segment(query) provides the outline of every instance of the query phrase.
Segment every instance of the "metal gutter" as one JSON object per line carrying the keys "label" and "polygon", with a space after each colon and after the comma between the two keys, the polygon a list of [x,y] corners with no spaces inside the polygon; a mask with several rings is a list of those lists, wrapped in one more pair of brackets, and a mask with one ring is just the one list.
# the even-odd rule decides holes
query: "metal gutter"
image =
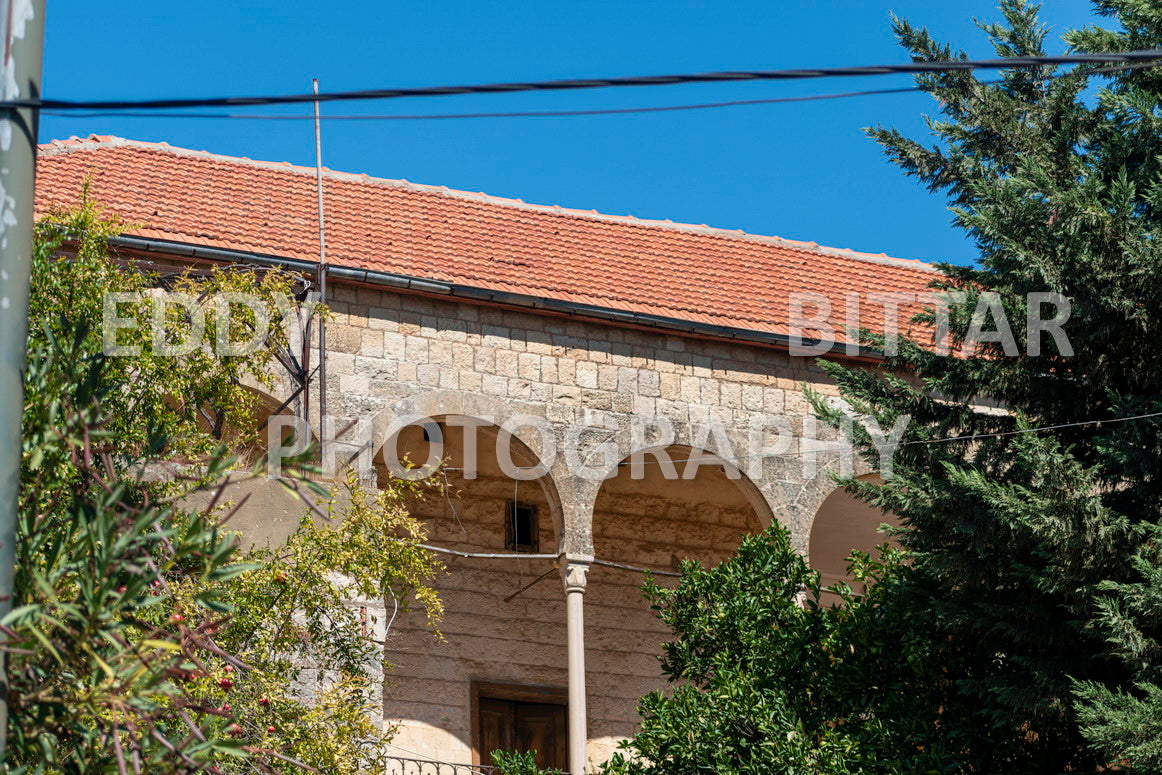
{"label": "metal gutter", "polygon": [[[789,349],[792,339],[784,334],[717,325],[587,304],[427,279],[388,272],[328,264],[328,277],[352,282],[518,308],[533,309],[592,320],[639,326],[651,329]],[[114,247],[143,252],[224,262],[269,265],[312,274],[318,270],[317,262],[235,250],[193,245],[186,243],[124,235],[111,238],[110,242]],[[848,354],[846,344],[834,343],[824,355],[853,360],[883,360],[883,353],[860,346],[856,354]],[[810,346],[820,340],[804,339],[803,344]]]}

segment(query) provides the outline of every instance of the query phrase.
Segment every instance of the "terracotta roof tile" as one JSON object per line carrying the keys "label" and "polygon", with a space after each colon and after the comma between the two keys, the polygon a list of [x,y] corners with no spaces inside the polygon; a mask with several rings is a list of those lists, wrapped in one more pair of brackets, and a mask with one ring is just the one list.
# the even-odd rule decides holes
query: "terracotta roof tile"
{"label": "terracotta roof tile", "polygon": [[[883,324],[882,307],[868,295],[887,292],[922,294],[934,275],[927,264],[730,230],[530,204],[474,193],[325,170],[324,185],[328,260],[336,264],[758,331],[786,333],[789,294],[809,290],[830,298],[835,320],[844,320],[848,294],[861,295],[860,324],[875,329]],[[41,146],[37,181],[37,210],[76,203],[85,177],[91,177],[91,195],[109,211],[136,226],[131,235],[314,261],[317,257],[315,170],[283,163],[256,161],[151,143],[95,135],[85,139],[58,140]],[[901,323],[917,308],[901,308]]]}

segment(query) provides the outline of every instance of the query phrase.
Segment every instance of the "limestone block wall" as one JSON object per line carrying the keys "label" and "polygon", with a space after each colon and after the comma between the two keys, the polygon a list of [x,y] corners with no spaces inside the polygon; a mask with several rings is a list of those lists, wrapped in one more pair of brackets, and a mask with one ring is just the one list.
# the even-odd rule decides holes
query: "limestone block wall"
{"label": "limestone block wall", "polygon": [[[834,385],[811,361],[774,350],[617,327],[570,318],[406,295],[385,289],[339,285],[330,300],[336,317],[328,326],[329,414],[368,419],[378,444],[391,418],[401,414],[478,416],[499,423],[521,413],[547,422],[555,446],[580,445],[609,479],[580,476],[556,455],[547,474],[536,482],[515,483],[493,466],[469,481],[455,468],[463,437],[449,428],[448,491],[413,505],[437,545],[469,551],[504,551],[504,505],[512,498],[538,506],[541,552],[588,552],[612,561],[669,570],[678,558],[691,557],[713,563],[729,557],[741,537],[776,519],[791,529],[798,546],[806,553],[815,512],[834,487],[826,474],[838,465],[834,456],[820,455],[814,476],[804,475],[799,441],[791,441],[787,455],[745,464],[746,477],[730,481],[721,467],[703,467],[693,481],[666,482],[654,466],[642,481],[626,476],[617,463],[641,446],[670,445],[675,457],[743,452],[751,430],[780,415],[797,434],[809,413],[801,384],[834,394]],[[457,558],[437,582],[447,609],[440,642],[413,615],[397,619],[387,637],[385,655],[395,668],[385,680],[384,724],[398,725],[397,754],[465,763],[472,760],[471,683],[475,681],[554,687],[566,686],[565,609],[560,577],[554,573],[510,601],[506,598],[553,567],[545,560],[504,561]],[[585,601],[590,760],[605,760],[617,741],[635,732],[637,697],[663,685],[656,660],[665,632],[640,598],[638,574],[594,566]],[[672,425],[672,437],[640,439],[631,430],[633,416],[666,418]],[[711,418],[726,428],[726,438],[704,438],[699,428]],[[545,451],[545,439],[517,432],[533,458]],[[390,619],[390,602],[375,612]],[[413,430],[404,448],[420,444]],[[383,450],[374,448],[376,463],[383,467]]]}
{"label": "limestone block wall", "polygon": [[[743,535],[761,530],[759,518],[735,484],[719,468],[702,469],[694,480],[674,482],[663,479],[657,466],[651,466],[643,479],[633,479],[626,467],[604,484],[595,502],[593,525],[595,555],[616,562],[673,570],[680,559],[695,559],[713,565],[732,555]],[[600,566],[591,569],[586,597],[586,631],[589,704],[589,759],[601,762],[614,752],[617,743],[638,731],[637,699],[649,692],[664,687],[657,660],[669,631],[659,622],[640,593],[641,574]],[[671,450],[675,459],[684,459],[690,450]],[[673,578],[656,576],[665,587],[673,584]]]}
{"label": "limestone block wall", "polygon": [[[621,432],[609,436],[623,455],[633,450],[624,426],[632,416],[665,418],[675,425],[678,443],[696,442],[700,424],[712,418],[732,431],[736,448],[745,446],[747,429],[779,415],[789,422],[796,435],[809,410],[801,388],[806,383],[827,394],[836,392],[829,378],[808,358],[795,358],[774,349],[689,338],[586,322],[577,319],[398,294],[388,290],[339,286],[333,293],[334,322],[328,327],[330,413],[353,417],[379,416],[402,410],[479,412],[502,418],[520,413],[534,414],[552,423],[562,443],[569,428],[620,424]],[[832,488],[825,474],[830,460],[823,455],[818,476],[804,480],[798,458],[768,458],[758,473],[747,471],[767,506],[766,511],[793,529],[805,552],[813,510]],[[587,523],[597,487],[572,480],[563,470],[553,470],[554,485],[561,493],[565,532],[571,549],[592,548]]]}

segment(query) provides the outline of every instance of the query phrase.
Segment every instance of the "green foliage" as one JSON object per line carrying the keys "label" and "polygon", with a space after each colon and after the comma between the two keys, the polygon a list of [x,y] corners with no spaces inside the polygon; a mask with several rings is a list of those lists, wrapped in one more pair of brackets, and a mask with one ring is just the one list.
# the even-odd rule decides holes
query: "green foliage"
{"label": "green foliage", "polygon": [[[917,82],[939,102],[941,115],[928,123],[935,142],[930,146],[883,127],[868,132],[906,173],[949,198],[955,222],[974,239],[981,256],[977,267],[941,266],[935,289],[949,293],[949,340],[904,342],[889,368],[914,374],[916,381],[824,363],[853,410],[889,426],[903,414],[912,418],[906,442],[1013,431],[1002,437],[899,447],[893,459],[893,477],[882,486],[849,480],[847,487],[874,505],[901,515],[905,526],[899,537],[911,556],[907,599],[884,596],[881,606],[911,605],[917,627],[952,682],[943,734],[962,752],[966,770],[977,772],[1089,772],[1114,761],[1150,772],[1158,766],[1157,655],[1158,619],[1148,586],[1157,580],[1156,528],[1162,515],[1162,425],[1157,418],[1060,428],[1051,433],[1026,433],[1030,428],[1125,417],[1162,410],[1162,370],[1146,345],[1162,338],[1162,131],[1162,68],[1114,71],[1084,65],[1066,73],[1049,67],[1003,70],[999,83],[985,83],[966,71],[920,76]],[[1162,34],[1156,3],[1110,0],[1096,5],[1123,29],[1068,32],[1067,43],[1081,51],[1159,48]],[[1001,1],[1001,23],[980,25],[999,56],[1044,54],[1046,34],[1034,7],[1023,0]],[[1039,354],[1026,350],[1026,294],[1060,293],[1073,303],[1067,333],[1072,353],[1044,334]],[[985,292],[995,294],[1021,347],[1015,354],[996,342],[972,343],[971,321]],[[897,19],[896,34],[915,60],[955,59],[965,54],[932,38],[928,31]],[[866,432],[857,432],[856,442],[874,465],[879,456]],[[815,396],[816,411],[837,424],[841,416]],[[979,411],[974,400],[997,400],[1007,412]]]}
{"label": "green foliage", "polygon": [[1131,560],[1137,577],[1121,583],[1111,581],[1099,585],[1098,615],[1091,627],[1106,639],[1111,651],[1130,671],[1131,683],[1111,686],[1095,681],[1079,681],[1075,687],[1078,714],[1083,733],[1096,749],[1115,759],[1132,764],[1134,770],[1144,772],[1162,771],[1162,528],[1155,524],[1142,525],[1143,540],[1137,555]]}
{"label": "green foliage", "polygon": [[[109,258],[106,239],[123,228],[123,223],[107,217],[86,194],[75,209],[52,211],[37,223],[30,304],[30,347],[39,346],[49,335],[72,335],[65,328],[85,324],[84,354],[104,353],[108,328],[104,322],[109,294],[140,294],[143,298],[110,307],[109,312],[131,320],[108,344],[134,349],[136,354],[106,358],[103,379],[119,388],[104,395],[106,423],[119,440],[125,456],[146,454],[151,433],[165,436],[173,452],[193,462],[209,455],[224,441],[233,441],[232,453],[246,448],[260,409],[258,395],[243,384],[247,380],[262,388],[274,385],[274,349],[286,345],[283,315],[296,279],[284,273],[229,269],[200,273],[175,271],[164,276],[140,264],[121,265]],[[216,343],[222,314],[214,299],[227,292],[249,294],[263,301],[272,314],[265,345],[231,356],[219,356],[212,346],[180,347],[199,326],[193,316],[177,302],[165,305],[157,342],[152,333],[153,299],[189,296],[204,323],[204,341]],[[254,316],[235,307],[226,341],[244,342]],[[226,438],[229,428],[242,432],[233,439]],[[181,350],[180,355],[167,354],[166,347]]]}
{"label": "green foliage", "polygon": [[232,718],[242,729],[239,737],[261,747],[277,741],[279,751],[305,764],[335,775],[384,772],[387,765],[379,702],[378,674],[391,666],[384,661],[383,644],[361,634],[373,622],[364,622],[352,600],[390,601],[390,624],[416,600],[424,609],[433,628],[438,623],[443,606],[427,582],[440,569],[430,554],[417,546],[425,536],[422,526],[405,511],[405,498],[417,495],[419,485],[401,480],[378,492],[369,491],[351,475],[340,491],[330,497],[324,515],[307,514],[285,545],[254,547],[243,558],[260,569],[233,580],[223,588],[223,599],[235,613],[218,638],[219,645],[255,669],[238,674],[228,692],[212,685],[213,695],[231,706]]}
{"label": "green foliage", "polygon": [[[209,615],[222,607],[211,580],[235,572],[231,562],[234,545],[203,513],[178,516],[169,502],[154,500],[143,483],[117,474],[112,459],[119,452],[115,436],[105,427],[99,399],[108,392],[104,359],[84,354],[85,328],[79,328],[75,337],[62,341],[45,334],[50,343],[30,352],[21,499],[14,607],[3,623],[10,638],[8,769],[13,772],[112,772],[132,767],[151,772],[190,772],[215,760],[243,753],[229,736],[213,734],[206,703],[188,680],[213,647],[202,628],[183,626],[171,618],[172,585],[183,584],[199,591],[191,602]],[[221,473],[221,460],[209,462],[210,474]],[[152,447],[162,447],[164,439],[151,437]]]}
{"label": "green foliage", "polygon": [[664,647],[663,670],[673,686],[669,693],[656,692],[641,700],[642,730],[608,766],[608,775],[649,775],[807,773],[933,773],[953,771],[957,758],[940,741],[945,716],[943,668],[931,658],[928,642],[911,636],[915,625],[906,607],[881,607],[880,598],[901,593],[903,571],[899,554],[888,550],[879,561],[855,554],[851,570],[856,581],[872,585],[867,595],[855,594],[847,584],[821,590],[819,576],[792,547],[788,531],[775,524],[763,534],[745,538],[736,556],[712,569],[687,560],[675,590],[647,582],[646,595],[674,636]]}
{"label": "green foliage", "polygon": [[[1117,70],[1085,64],[1073,69],[1019,67],[983,81],[967,71],[918,76],[918,84],[938,101],[940,115],[929,119],[931,145],[881,126],[868,132],[906,173],[950,200],[954,221],[976,241],[981,259],[974,267],[942,265],[932,287],[945,296],[947,331],[935,309],[920,318],[931,338],[903,342],[881,371],[821,361],[851,412],[887,428],[911,420],[884,484],[845,479],[848,490],[904,522],[896,536],[906,552],[869,565],[858,557],[852,570],[879,580],[864,597],[843,591],[837,606],[819,606],[818,583],[776,531],[746,542],[736,558],[711,571],[690,565],[676,590],[647,589],[673,636],[662,661],[674,687],[642,701],[643,730],[609,769],[619,775],[708,772],[917,772],[1030,773],[1162,770],[1162,423],[1159,418],[1121,419],[1162,410],[1162,371],[1150,348],[1162,331],[1162,67]],[[1096,8],[1122,29],[1086,28],[1064,36],[1075,51],[1162,49],[1162,13],[1148,0],[1099,0]],[[979,24],[999,56],[1044,55],[1048,32],[1025,0],[1000,0],[1001,22]],[[1069,346],[1044,333],[1030,349],[1026,307],[1030,293],[1055,293],[1070,299]],[[899,18],[894,31],[917,61],[966,58],[966,54]],[[976,340],[974,321],[988,308],[1003,310],[1018,347]],[[822,396],[808,393],[817,415],[839,428],[847,416]],[[874,439],[857,423],[854,442],[872,467],[880,462]],[[884,352],[885,339],[863,332],[865,343]],[[999,330],[987,314],[983,331]]]}
{"label": "green foliage", "polygon": [[536,765],[535,752],[515,752],[495,751],[491,753],[492,762],[499,770],[501,775],[560,775],[561,770],[543,770]]}
{"label": "green foliage", "polygon": [[[35,257],[14,611],[3,623],[10,637],[11,707],[7,769],[14,772],[275,772],[302,769],[338,774],[382,773],[384,732],[378,710],[383,646],[368,639],[353,600],[385,601],[402,610],[417,602],[436,623],[442,607],[428,583],[440,567],[420,545],[424,532],[401,505],[415,485],[400,481],[374,492],[356,481],[321,483],[300,466],[285,484],[304,495],[304,519],[284,547],[241,549],[239,536],[225,528],[229,505],[199,510],[184,506],[197,497],[218,504],[227,485],[260,477],[238,463],[258,446],[259,401],[243,383],[270,383],[273,349],[284,342],[276,324],[262,346],[240,356],[220,356],[211,348],[197,348],[180,357],[165,356],[151,339],[148,304],[119,311],[140,323],[116,344],[137,346],[134,356],[105,356],[101,325],[105,293],[148,291],[161,283],[197,299],[211,339],[223,320],[210,300],[221,290],[255,294],[277,310],[296,280],[283,274],[227,271],[159,277],[117,264],[107,256],[106,238],[118,228],[85,199],[76,211],[54,213],[38,228]],[[195,324],[192,315],[173,313],[163,317],[160,344],[180,342]],[[256,320],[234,312],[231,339],[246,339]]]}

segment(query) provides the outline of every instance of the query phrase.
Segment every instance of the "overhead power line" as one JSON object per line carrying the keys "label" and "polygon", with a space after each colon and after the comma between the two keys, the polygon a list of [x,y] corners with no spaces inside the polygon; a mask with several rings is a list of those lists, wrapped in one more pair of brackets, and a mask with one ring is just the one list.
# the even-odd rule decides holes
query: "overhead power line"
{"label": "overhead power line", "polygon": [[[657,106],[635,106],[614,108],[451,113],[405,114],[321,114],[319,119],[331,121],[408,121],[524,118],[590,117],[613,115],[630,115],[704,110],[834,100],[924,92],[926,87],[908,86],[891,88],[793,96],[789,97],[745,99]],[[42,112],[48,115],[82,118],[109,117],[184,119],[188,118],[272,121],[291,121],[314,120],[314,116],[297,114],[176,112],[116,110],[98,111],[77,111],[48,109]],[[1140,62],[1116,65],[1092,70],[1086,74],[1095,75],[1159,66],[1162,60],[1148,60]],[[1046,80],[1057,80],[1073,74],[1066,72],[1048,76]],[[1001,79],[980,81],[981,85],[990,86],[1004,83]]]}
{"label": "overhead power line", "polygon": [[[884,445],[884,449],[898,449],[902,447],[960,442],[972,442],[995,438],[1000,438],[1060,430],[1068,428],[1087,427],[1098,427],[1145,419],[1152,419],[1162,417],[1162,411],[1123,417],[1087,420],[1004,431],[970,434],[930,439],[919,439],[901,442],[893,445]],[[638,465],[663,465],[677,463],[734,464],[734,461],[758,457],[767,458],[797,458],[812,457],[832,452],[842,452],[846,450],[837,446],[838,442],[821,442],[822,446],[810,449],[777,453],[759,453],[734,455],[728,459],[721,456],[705,457],[671,458],[667,461],[657,460],[639,460]],[[625,466],[630,464],[623,460],[618,465]]]}
{"label": "overhead power line", "polygon": [[801,80],[806,79],[957,72],[1079,64],[1156,62],[1162,59],[1162,50],[1140,50],[1120,53],[1074,54],[1056,56],[1012,57],[976,60],[958,60],[881,65],[718,72],[622,77],[590,78],[448,86],[369,89],[316,94],[307,93],[288,95],[128,100],[19,99],[0,102],[0,108],[34,107],[57,110],[155,110],[189,108],[270,105],[448,96],[471,94],[505,94],[539,91],[555,91],[623,87],[645,87],[700,83]]}
{"label": "overhead power line", "polygon": [[[894,88],[776,98],[766,98],[655,106],[634,106],[621,108],[453,113],[449,114],[323,114],[320,119],[330,121],[413,121],[436,120],[556,117],[573,117],[659,113],[832,100],[858,97],[920,92],[923,88],[913,86]],[[104,117],[157,118],[179,119],[192,118],[285,121],[313,120],[313,115],[240,113],[204,113],[137,111],[96,111],[80,112],[52,109],[43,112],[50,115],[84,118]]]}

